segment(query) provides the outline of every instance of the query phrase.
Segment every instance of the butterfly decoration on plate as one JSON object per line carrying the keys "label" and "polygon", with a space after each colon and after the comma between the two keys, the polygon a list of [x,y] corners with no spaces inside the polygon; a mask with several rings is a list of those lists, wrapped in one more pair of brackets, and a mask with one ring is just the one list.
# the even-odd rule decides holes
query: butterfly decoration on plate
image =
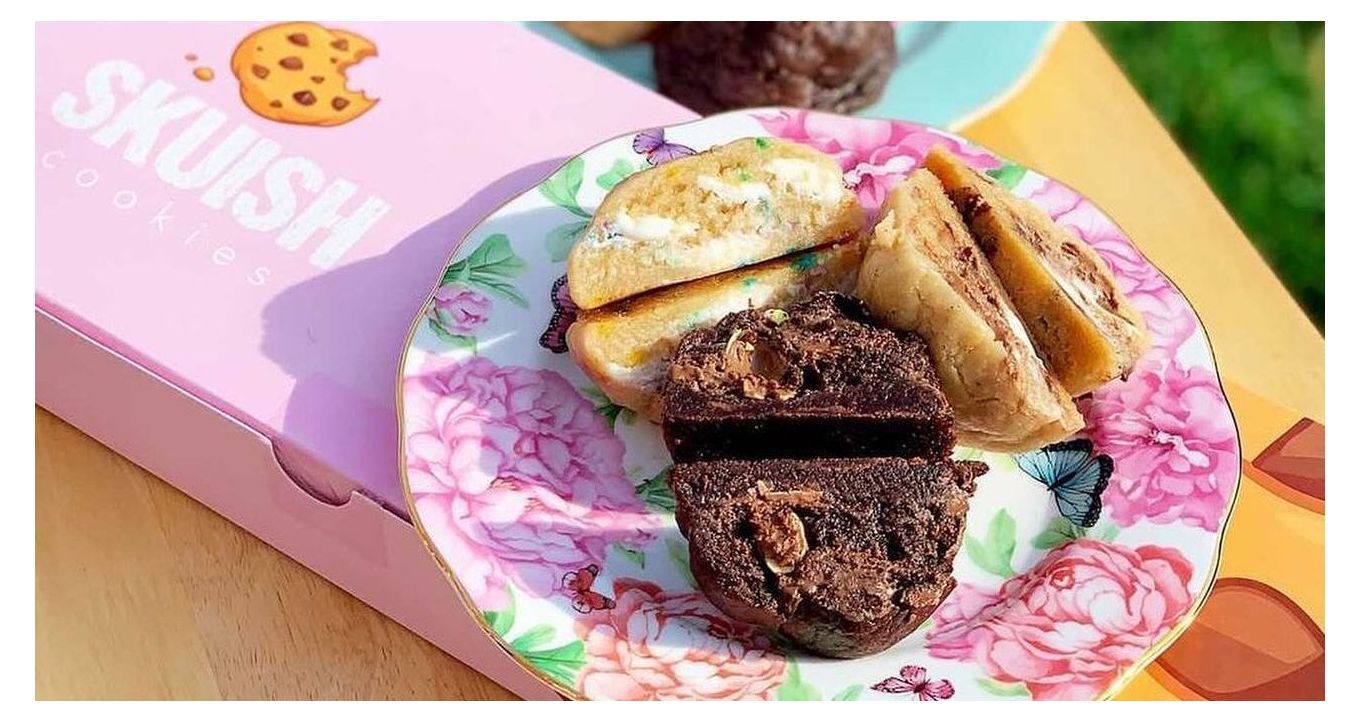
{"label": "butterfly decoration on plate", "polygon": [[1102,513],[1101,495],[1108,485],[1113,469],[1113,460],[1106,454],[1095,454],[1093,443],[1088,439],[1078,438],[1046,446],[1041,449],[1016,456],[1016,463],[1026,474],[1045,485],[1054,495],[1056,505],[1061,515],[1076,526],[1088,528],[1095,525]]}
{"label": "butterfly decoration on plate", "polygon": [[897,677],[890,677],[870,687],[876,691],[893,694],[915,694],[920,701],[934,701],[952,698],[955,692],[953,685],[947,680],[933,681],[927,678],[925,668],[913,664],[902,667]]}
{"label": "butterfly decoration on plate", "polygon": [[591,589],[600,570],[597,564],[591,564],[574,572],[568,572],[563,576],[562,583],[568,593],[572,598],[572,607],[578,612],[584,614],[592,611],[612,609],[616,606],[614,600]]}
{"label": "butterfly decoration on plate", "polygon": [[566,336],[567,330],[576,320],[579,310],[575,303],[571,300],[567,283],[567,278],[564,274],[554,282],[551,289],[551,299],[554,310],[548,326],[540,336],[539,345],[555,353],[567,353]]}
{"label": "butterfly decoration on plate", "polygon": [[665,136],[665,130],[661,128],[655,128],[638,133],[634,138],[632,146],[635,153],[644,154],[649,165],[656,166],[683,156],[694,155],[696,151],[687,146],[666,141]]}

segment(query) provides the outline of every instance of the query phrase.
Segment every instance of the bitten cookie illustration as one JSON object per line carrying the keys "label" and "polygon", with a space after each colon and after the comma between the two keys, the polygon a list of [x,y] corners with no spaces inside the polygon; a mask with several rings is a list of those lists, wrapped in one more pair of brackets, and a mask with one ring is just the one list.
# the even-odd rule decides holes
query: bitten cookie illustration
{"label": "bitten cookie illustration", "polygon": [[377,55],[377,48],[371,41],[357,34],[308,22],[292,22],[268,26],[249,35],[237,47],[232,56],[230,68],[239,81],[243,101],[256,114],[275,121],[302,125],[333,126],[347,123],[368,111],[378,101],[346,87],[346,69],[366,58]]}

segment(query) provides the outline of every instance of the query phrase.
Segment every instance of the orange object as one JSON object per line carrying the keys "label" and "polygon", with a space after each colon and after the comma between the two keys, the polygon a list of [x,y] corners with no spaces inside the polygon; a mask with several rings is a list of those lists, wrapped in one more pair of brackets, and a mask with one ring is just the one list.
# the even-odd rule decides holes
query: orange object
{"label": "orange object", "polygon": [[1187,631],[1121,693],[1119,699],[1323,700],[1325,691],[1324,574],[1324,427],[1229,381],[1224,383],[1239,426],[1244,454],[1242,486],[1227,529],[1219,578],[1197,617]]}

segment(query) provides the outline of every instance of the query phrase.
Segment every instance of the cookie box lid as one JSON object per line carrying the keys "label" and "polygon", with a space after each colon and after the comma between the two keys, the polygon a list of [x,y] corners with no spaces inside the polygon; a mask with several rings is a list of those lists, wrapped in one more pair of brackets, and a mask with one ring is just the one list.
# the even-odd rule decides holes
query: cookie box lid
{"label": "cookie box lid", "polygon": [[[343,500],[355,488],[405,514],[397,476],[395,394],[398,362],[411,323],[462,235],[497,206],[543,179],[570,156],[612,135],[692,118],[692,113],[513,24],[435,23],[345,23],[341,29],[306,23],[277,27],[245,23],[47,23],[37,26],[36,186],[37,190],[36,305],[269,437],[293,478],[321,497]],[[376,56],[352,64],[367,42]]]}

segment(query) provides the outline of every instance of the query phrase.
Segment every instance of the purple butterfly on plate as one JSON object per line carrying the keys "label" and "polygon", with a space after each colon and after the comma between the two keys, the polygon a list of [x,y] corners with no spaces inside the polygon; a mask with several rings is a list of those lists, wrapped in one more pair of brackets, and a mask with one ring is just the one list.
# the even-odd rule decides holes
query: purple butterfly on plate
{"label": "purple butterfly on plate", "polygon": [[932,681],[927,678],[925,668],[913,665],[908,665],[901,668],[899,677],[890,677],[870,687],[876,691],[894,694],[915,694],[920,701],[933,701],[951,698],[956,693],[951,683],[947,680]]}
{"label": "purple butterfly on plate", "polygon": [[644,154],[649,165],[656,166],[683,156],[694,155],[695,151],[690,147],[665,141],[665,130],[661,128],[655,128],[638,133],[633,140],[633,149],[636,153]]}
{"label": "purple butterfly on plate", "polygon": [[571,300],[567,284],[567,278],[564,274],[554,282],[551,291],[551,298],[554,309],[551,319],[547,328],[540,337],[539,342],[541,346],[555,353],[564,353],[568,351],[566,343],[566,334],[569,327],[576,319],[579,310],[575,303]]}

